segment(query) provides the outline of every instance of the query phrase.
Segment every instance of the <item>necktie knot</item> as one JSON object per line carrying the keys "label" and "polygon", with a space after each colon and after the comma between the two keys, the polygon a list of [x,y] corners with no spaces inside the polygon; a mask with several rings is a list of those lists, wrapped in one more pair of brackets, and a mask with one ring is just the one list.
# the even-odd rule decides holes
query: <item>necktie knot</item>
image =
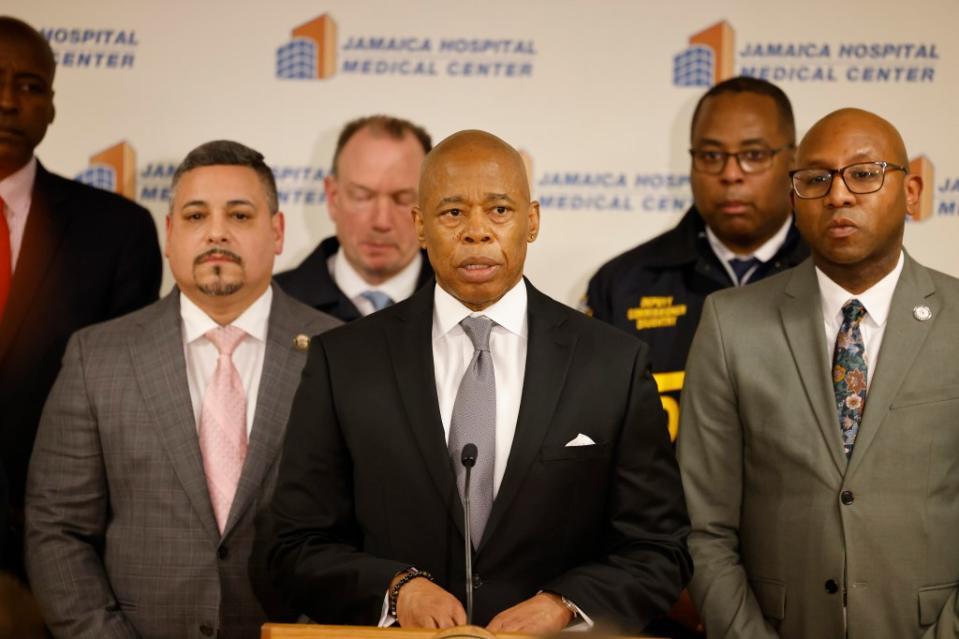
{"label": "necktie knot", "polygon": [[231,325],[218,327],[205,333],[205,337],[215,345],[220,355],[230,357],[241,341],[246,337],[247,333],[239,328]]}
{"label": "necktie knot", "polygon": [[867,311],[858,299],[852,299],[842,307],[842,311],[844,323],[857,326]]}
{"label": "necktie knot", "polygon": [[462,320],[460,324],[464,331],[470,339],[476,351],[490,351],[489,341],[494,322],[489,318],[485,316],[478,317],[467,317]]}
{"label": "necktie knot", "polygon": [[741,283],[746,274],[756,265],[760,262],[757,257],[745,258],[734,258],[729,260],[730,266],[735,274],[737,283]]}
{"label": "necktie knot", "polygon": [[361,296],[371,303],[375,312],[393,304],[394,300],[388,295],[382,291],[370,290],[360,294]]}

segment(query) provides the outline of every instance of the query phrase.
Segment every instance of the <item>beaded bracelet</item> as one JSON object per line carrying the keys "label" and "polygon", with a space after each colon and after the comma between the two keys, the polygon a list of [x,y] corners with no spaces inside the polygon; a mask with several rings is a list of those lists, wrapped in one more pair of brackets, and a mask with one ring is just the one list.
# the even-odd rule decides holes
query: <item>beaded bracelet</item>
{"label": "beaded bracelet", "polygon": [[425,578],[435,583],[434,577],[429,573],[418,569],[414,567],[410,567],[405,574],[391,589],[389,595],[389,615],[395,619],[398,619],[397,614],[397,602],[400,589],[410,581],[416,578]]}

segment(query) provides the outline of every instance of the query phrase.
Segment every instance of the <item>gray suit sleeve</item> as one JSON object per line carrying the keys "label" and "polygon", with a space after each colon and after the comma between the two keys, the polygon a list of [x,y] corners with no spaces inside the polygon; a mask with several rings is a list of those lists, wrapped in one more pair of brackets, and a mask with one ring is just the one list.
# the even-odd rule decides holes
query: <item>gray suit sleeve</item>
{"label": "gray suit sleeve", "polygon": [[122,613],[113,593],[101,558],[108,512],[108,489],[99,437],[95,408],[92,404],[84,370],[82,339],[75,335],[69,342],[59,376],[48,398],[39,427],[29,471],[26,495],[26,561],[30,582],[47,624],[57,637],[123,638],[136,637],[137,633]]}
{"label": "gray suit sleeve", "polygon": [[695,571],[689,590],[703,618],[709,637],[776,637],[777,633],[765,620],[748,580],[739,551],[739,533],[743,478],[743,427],[739,416],[737,392],[728,366],[722,332],[714,298],[710,297],[707,301],[687,362],[687,374],[682,395],[681,420],[677,450],[692,528],[688,543],[694,561]]}

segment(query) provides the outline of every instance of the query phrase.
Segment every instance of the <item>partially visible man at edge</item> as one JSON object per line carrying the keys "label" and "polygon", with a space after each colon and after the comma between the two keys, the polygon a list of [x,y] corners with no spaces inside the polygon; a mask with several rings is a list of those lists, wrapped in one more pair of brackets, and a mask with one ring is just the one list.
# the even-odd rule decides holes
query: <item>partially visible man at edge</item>
{"label": "partially visible man at edge", "polygon": [[419,172],[423,159],[432,147],[431,137],[423,128],[406,120],[384,115],[374,115],[351,121],[340,132],[333,158],[331,172],[324,180],[327,208],[337,234],[327,238],[295,269],[277,274],[275,279],[287,293],[306,304],[346,321],[354,320],[406,298],[432,278],[432,268],[417,242],[410,212],[416,201]]}
{"label": "partially visible man at edge", "polygon": [[959,523],[959,431],[956,414],[959,379],[959,280],[920,265],[902,248],[906,218],[919,212],[923,178],[909,172],[907,149],[896,127],[879,116],[859,109],[840,109],[815,122],[800,143],[792,182],[797,226],[811,248],[812,258],[791,270],[743,289],[723,291],[709,297],[690,354],[678,449],[693,527],[690,543],[697,569],[689,590],[701,608],[709,636],[750,639],[845,637],[852,639],[944,639],[959,636],[959,550],[954,542]]}
{"label": "partially visible man at edge", "polygon": [[271,513],[275,521],[269,560],[275,583],[292,604],[318,622],[442,628],[464,623],[463,447],[474,442],[479,450],[470,489],[476,622],[496,632],[545,633],[574,624],[608,621],[636,631],[670,607],[692,570],[685,547],[686,517],[681,488],[654,382],[649,373],[645,345],[544,296],[522,277],[527,245],[536,239],[540,222],[538,202],[531,202],[525,169],[520,154],[500,139],[481,131],[463,131],[444,140],[425,160],[415,216],[418,235],[436,272],[436,282],[404,302],[314,341],[294,405]]}
{"label": "partially visible man at edge", "polygon": [[8,497],[0,506],[9,509],[8,525],[0,533],[7,538],[0,559],[0,569],[23,579],[23,505],[27,469],[43,404],[59,370],[68,337],[79,328],[133,311],[158,299],[162,269],[156,226],[148,210],[118,195],[69,180],[48,171],[33,153],[55,118],[53,81],[57,64],[48,41],[27,23],[9,16],[0,16],[0,471],[7,473]]}

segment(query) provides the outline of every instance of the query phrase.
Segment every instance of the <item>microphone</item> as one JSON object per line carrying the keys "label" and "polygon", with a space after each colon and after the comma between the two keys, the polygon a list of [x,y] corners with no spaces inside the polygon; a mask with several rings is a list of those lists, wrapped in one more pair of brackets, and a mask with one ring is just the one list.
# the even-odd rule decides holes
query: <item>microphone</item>
{"label": "microphone", "polygon": [[478,453],[476,445],[472,443],[468,443],[463,446],[461,457],[461,462],[465,470],[464,493],[464,514],[465,562],[467,613],[467,624],[472,624],[473,614],[473,595],[474,597],[472,566],[472,547],[470,523],[470,500],[469,496],[471,469],[475,464]]}

